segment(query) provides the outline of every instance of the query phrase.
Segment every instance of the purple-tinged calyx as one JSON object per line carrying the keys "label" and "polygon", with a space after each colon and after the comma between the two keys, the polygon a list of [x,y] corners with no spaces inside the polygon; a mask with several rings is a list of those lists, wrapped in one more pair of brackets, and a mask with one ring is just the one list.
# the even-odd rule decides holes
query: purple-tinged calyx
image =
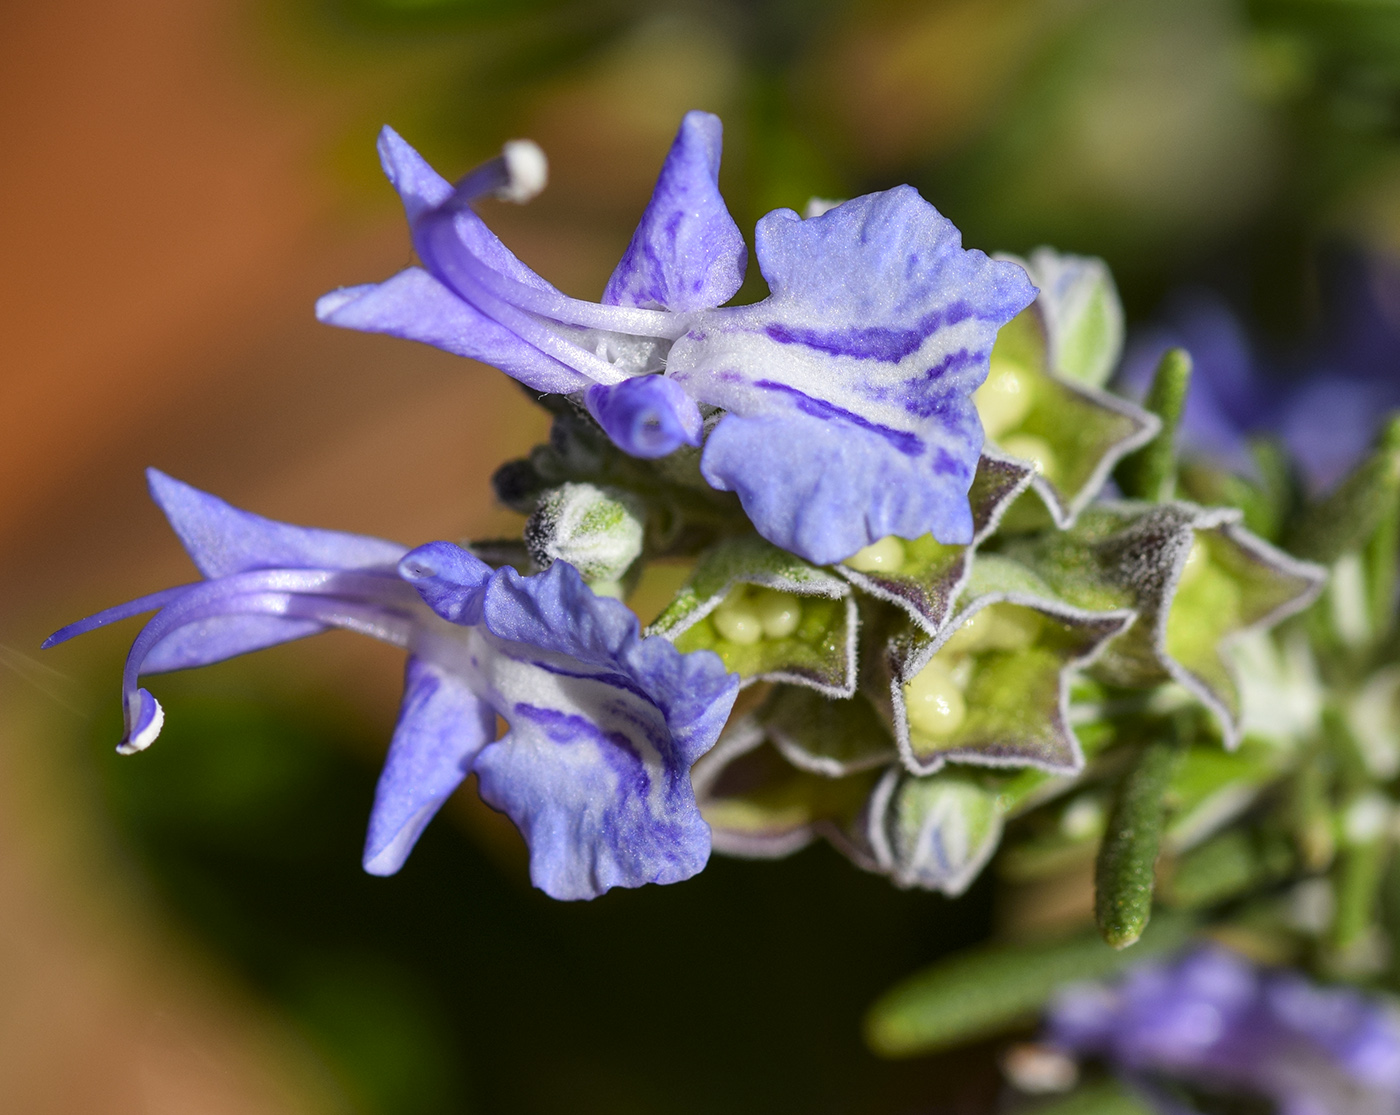
{"label": "purple-tinged calyx", "polygon": [[1073,529],[1010,543],[1001,556],[1019,561],[1066,603],[1090,609],[1125,608],[1138,614],[1130,629],[1107,646],[1091,667],[1091,673],[1108,684],[1136,687],[1175,681],[1187,689],[1217,718],[1226,747],[1232,749],[1240,742],[1242,705],[1232,644],[1253,631],[1264,631],[1306,607],[1319,594],[1327,572],[1322,567],[1296,559],[1256,537],[1240,525],[1241,512],[1232,508],[1204,508],[1182,501],[1155,504],[1100,501],[1086,511]]}
{"label": "purple-tinged calyx", "polygon": [[[379,539],[277,523],[246,512],[152,470],[151,492],[207,579],[132,601],[59,630],[45,647],[117,620],[155,610],[132,646],[123,676],[124,754],[145,748],[160,731],[165,716],[152,694],[136,685],[141,674],[198,666],[340,626],[408,649],[404,701],[372,809],[363,865],[373,874],[397,872],[425,826],[468,773],[477,773],[485,800],[510,815],[530,845],[532,881],[556,898],[590,898],[614,887],[681,881],[704,868],[711,842],[690,788],[689,768],[717,739],[739,684],[712,654],[683,655],[664,639],[641,637],[635,617],[622,603],[593,595],[572,566],[559,560],[544,573],[525,578],[508,567],[494,571],[473,554],[445,542],[411,550]],[[498,714],[510,729],[496,740]]]}
{"label": "purple-tinged calyx", "polygon": [[717,190],[721,124],[708,113],[685,116],[641,223],[598,305],[565,297],[518,261],[469,209],[472,199],[499,187],[500,173],[474,172],[454,189],[389,129],[379,144],[386,171],[404,200],[422,268],[411,268],[381,284],[334,291],[318,303],[318,316],[328,323],[414,339],[491,363],[540,392],[583,393],[588,409],[623,450],[642,457],[659,456],[700,440],[700,405],[723,409],[704,447],[700,471],[713,488],[736,492],[760,535],[818,564],[835,562],[888,535],[965,544],[973,532],[967,498],[983,437],[971,394],[985,377],[996,331],[1032,301],[1036,292],[1020,266],[962,249],[958,231],[909,186],[856,198],[805,222],[789,209],[772,212],[757,227],[757,258],[772,295],[756,305],[720,309],[743,282],[744,243]]}

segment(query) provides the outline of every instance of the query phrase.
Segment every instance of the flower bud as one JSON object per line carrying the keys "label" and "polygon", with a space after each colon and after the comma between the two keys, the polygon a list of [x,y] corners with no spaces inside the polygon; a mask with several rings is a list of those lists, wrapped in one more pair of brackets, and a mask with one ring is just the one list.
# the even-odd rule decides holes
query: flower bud
{"label": "flower bud", "polygon": [[534,562],[543,569],[559,559],[570,563],[591,586],[613,586],[620,580],[642,551],[644,534],[643,509],[635,497],[617,489],[602,488],[588,483],[568,483],[544,493],[525,528],[525,541]]}

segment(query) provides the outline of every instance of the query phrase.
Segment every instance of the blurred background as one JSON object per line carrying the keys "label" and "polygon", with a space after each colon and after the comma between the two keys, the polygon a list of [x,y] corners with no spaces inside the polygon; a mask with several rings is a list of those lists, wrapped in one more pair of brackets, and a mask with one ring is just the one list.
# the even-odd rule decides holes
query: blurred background
{"label": "blurred background", "polygon": [[[635,0],[52,0],[0,5],[0,344],[0,1108],[28,1113],[987,1111],[998,1087],[990,1054],[884,1064],[861,1047],[860,1013],[897,975],[986,933],[999,916],[984,886],[959,903],[896,891],[817,846],[779,865],[718,860],[694,882],[560,906],[529,890],[519,838],[465,786],[398,878],[373,880],[358,871],[364,820],[398,703],[399,656],[351,636],[330,635],[157,684],[169,726],[152,752],[118,760],[118,674],[132,624],[39,655],[41,638],[69,619],[194,576],[143,488],[150,464],[266,515],[402,540],[495,536],[519,523],[489,500],[489,472],[542,436],[546,421],[500,373],[423,347],[317,326],[310,307],[325,289],[385,277],[410,261],[403,219],[374,158],[374,134],[388,121],[452,177],[519,135],[537,139],[551,156],[551,187],[526,209],[487,204],[484,215],[518,255],[571,295],[596,298],[627,241],[682,112],[703,107],[725,118],[724,192],[743,229],[768,209],[912,182],[981,249],[1023,252],[1043,243],[1109,260],[1132,322],[1145,323],[1175,289],[1206,284],[1249,320],[1260,343],[1286,351],[1320,316],[1318,259],[1338,245],[1381,259],[1400,251],[1400,7],[1383,0],[724,0],[664,3]],[[764,295],[754,268],[742,301]]]}

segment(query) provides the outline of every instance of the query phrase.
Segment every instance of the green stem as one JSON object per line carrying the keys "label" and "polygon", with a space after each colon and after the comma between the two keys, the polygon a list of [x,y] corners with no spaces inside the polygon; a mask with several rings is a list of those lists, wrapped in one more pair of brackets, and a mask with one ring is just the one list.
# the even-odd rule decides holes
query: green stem
{"label": "green stem", "polygon": [[1161,419],[1161,430],[1148,444],[1122,461],[1114,474],[1124,493],[1132,498],[1154,501],[1171,499],[1175,493],[1176,471],[1175,433],[1183,410],[1192,372],[1192,359],[1185,349],[1173,348],[1164,353],[1144,403],[1145,407]]}
{"label": "green stem", "polygon": [[1155,863],[1158,855],[1165,816],[1165,794],[1184,750],[1175,738],[1154,740],[1144,747],[1136,765],[1124,776],[1111,812],[1096,866],[1095,891],[1095,916],[1103,940],[1118,950],[1137,943],[1151,915]]}

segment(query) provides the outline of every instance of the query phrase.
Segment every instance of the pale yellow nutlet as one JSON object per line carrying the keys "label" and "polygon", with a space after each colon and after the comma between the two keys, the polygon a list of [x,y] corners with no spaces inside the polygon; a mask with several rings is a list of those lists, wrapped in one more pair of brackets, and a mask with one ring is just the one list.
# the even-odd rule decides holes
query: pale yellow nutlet
{"label": "pale yellow nutlet", "polygon": [[864,548],[845,560],[843,564],[857,572],[868,573],[898,573],[902,567],[905,559],[905,548],[900,538],[892,535],[880,539]]}
{"label": "pale yellow nutlet", "polygon": [[972,395],[987,438],[997,439],[1021,425],[1031,409],[1034,393],[1030,374],[1021,364],[993,355],[987,379]]}
{"label": "pale yellow nutlet", "polygon": [[954,655],[993,651],[1013,652],[1031,647],[1040,633],[1041,625],[1040,616],[1032,610],[1021,606],[1002,604],[984,608],[965,621],[939,649],[939,655]]}
{"label": "pale yellow nutlet", "polygon": [[754,645],[764,638],[776,639],[791,635],[800,625],[802,612],[800,600],[792,594],[742,584],[735,587],[715,610],[710,619],[720,637],[739,645]]}
{"label": "pale yellow nutlet", "polygon": [[760,641],[763,635],[761,619],[750,605],[748,585],[739,585],[734,588],[716,608],[710,618],[718,634],[725,640],[740,645],[751,645]]}
{"label": "pale yellow nutlet", "polygon": [[996,444],[1008,455],[1031,463],[1040,475],[1054,475],[1058,470],[1058,461],[1053,449],[1046,439],[1032,434],[1016,433],[999,440]]}
{"label": "pale yellow nutlet", "polygon": [[764,588],[759,590],[752,596],[752,605],[761,625],[763,637],[770,639],[784,638],[793,634],[800,624],[802,616],[802,606],[799,598],[793,594]]}
{"label": "pale yellow nutlet", "polygon": [[903,687],[907,719],[911,733],[938,740],[946,739],[958,730],[966,717],[966,705],[961,691],[947,666],[935,658],[931,661]]}

